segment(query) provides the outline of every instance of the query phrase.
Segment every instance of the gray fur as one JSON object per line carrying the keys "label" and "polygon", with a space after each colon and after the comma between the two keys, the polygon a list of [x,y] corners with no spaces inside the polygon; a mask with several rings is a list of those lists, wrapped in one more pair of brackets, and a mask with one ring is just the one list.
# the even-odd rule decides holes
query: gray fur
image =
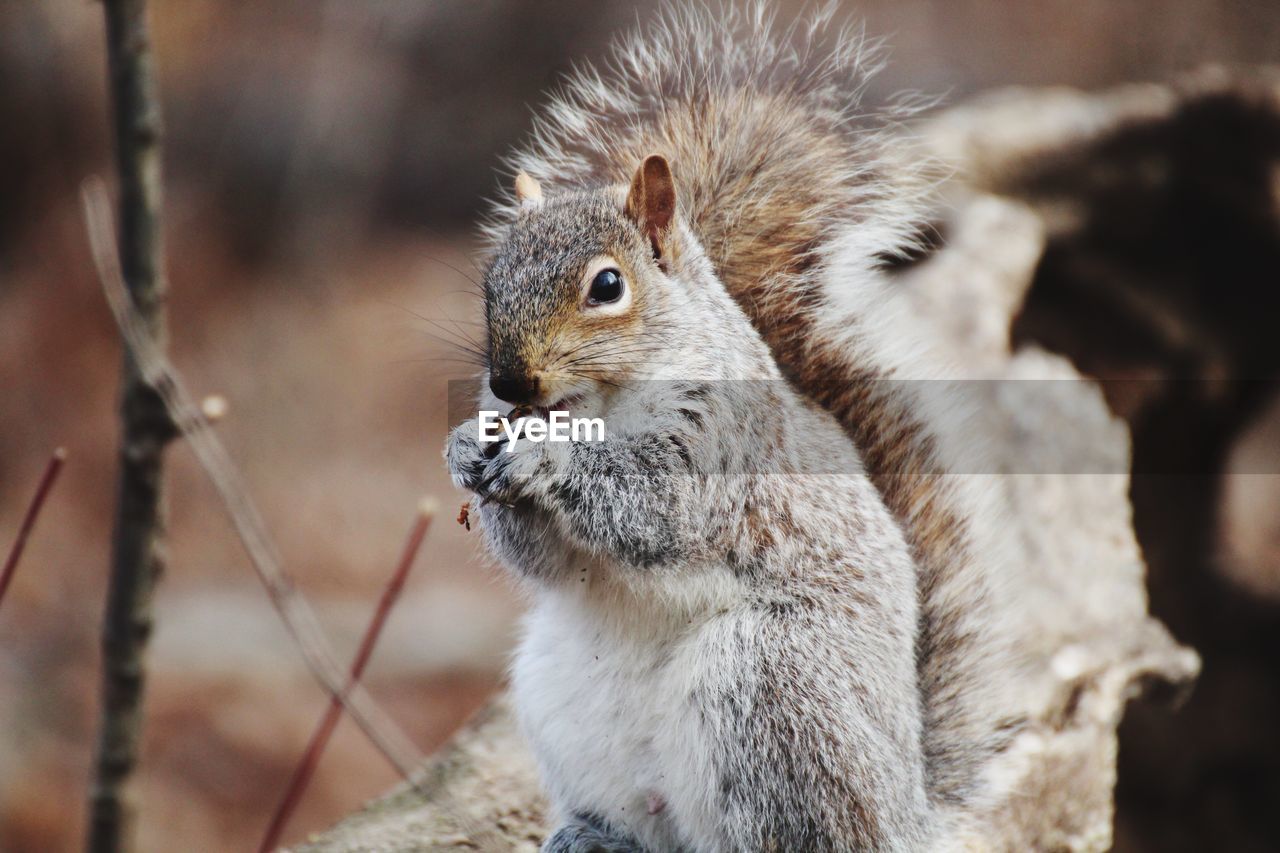
{"label": "gray fur", "polygon": [[643,853],[643,848],[633,839],[621,833],[591,815],[578,815],[561,826],[547,839],[542,848],[543,853]]}

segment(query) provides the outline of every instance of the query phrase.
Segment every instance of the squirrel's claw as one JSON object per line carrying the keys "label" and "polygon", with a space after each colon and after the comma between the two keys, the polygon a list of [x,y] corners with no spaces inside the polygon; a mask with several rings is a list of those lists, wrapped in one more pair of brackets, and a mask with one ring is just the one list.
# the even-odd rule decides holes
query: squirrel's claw
{"label": "squirrel's claw", "polygon": [[[545,445],[521,446],[513,453],[495,451],[485,464],[485,474],[472,489],[481,499],[481,507],[493,502],[510,509],[523,497],[531,496],[539,473],[547,461]],[[509,450],[510,446],[503,442],[501,444]],[[499,446],[498,441],[491,446]]]}
{"label": "squirrel's claw", "polygon": [[475,493],[481,497],[479,505],[481,509],[491,503],[495,503],[506,508],[511,508],[513,504],[499,498],[498,493],[494,486],[504,479],[504,471],[500,469],[490,474],[479,482],[474,489]]}
{"label": "squirrel's claw", "polygon": [[504,435],[496,441],[486,444],[483,449],[483,454],[486,459],[490,460],[494,459],[497,455],[507,447],[508,440]]}
{"label": "squirrel's claw", "polygon": [[482,508],[492,503],[496,504],[505,508],[513,508],[514,504],[508,503],[497,499],[493,493],[484,493],[479,491],[476,493],[482,495],[478,506]]}

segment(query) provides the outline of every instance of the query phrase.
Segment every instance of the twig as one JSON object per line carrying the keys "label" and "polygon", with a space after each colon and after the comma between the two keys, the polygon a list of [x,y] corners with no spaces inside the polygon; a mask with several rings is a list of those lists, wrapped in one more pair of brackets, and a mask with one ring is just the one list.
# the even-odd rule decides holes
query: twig
{"label": "twig", "polygon": [[297,644],[309,669],[331,696],[339,697],[350,716],[405,779],[411,779],[423,756],[357,683],[347,690],[346,676],[331,648],[316,615],[283,568],[281,560],[261,518],[226,451],[184,387],[178,374],[146,333],[128,297],[110,247],[111,227],[105,188],[100,180],[88,179],[83,186],[83,200],[93,257],[106,295],[123,338],[146,381],[154,387],[214,487],[254,567],[284,625]]}
{"label": "twig", "polygon": [[[130,850],[133,812],[127,785],[135,766],[141,731],[146,645],[152,630],[151,602],[154,585],[163,571],[162,463],[164,446],[176,435],[165,408],[126,352],[120,406],[122,430],[110,576],[101,638],[103,661],[100,727],[89,807],[88,847],[92,851]],[[165,344],[163,253],[161,235],[160,115],[147,29],[145,0],[104,0],[111,107],[119,188],[120,231],[110,254],[120,262],[122,289],[135,307],[135,321],[160,352]]]}
{"label": "twig", "polygon": [[2,603],[17,566],[36,521],[65,461],[67,454],[64,448],[58,447],[53,453],[46,467],[31,501],[20,525],[18,534],[0,572],[0,603]]}
{"label": "twig", "polygon": [[[409,534],[396,569],[386,585],[351,666],[348,685],[354,684],[360,680],[387,619],[403,587],[408,574],[430,526],[435,510],[434,504],[424,499]],[[340,719],[344,707],[337,697],[331,697],[327,710],[316,728],[292,777],[259,848],[259,853],[268,853],[276,847],[280,838],[309,783],[324,751]]]}

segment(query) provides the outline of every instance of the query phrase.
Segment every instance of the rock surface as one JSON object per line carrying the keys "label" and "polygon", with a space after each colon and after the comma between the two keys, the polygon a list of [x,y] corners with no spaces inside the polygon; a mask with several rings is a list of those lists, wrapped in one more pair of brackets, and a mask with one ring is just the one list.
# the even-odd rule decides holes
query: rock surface
{"label": "rock surface", "polygon": [[[1032,281],[1049,233],[1071,226],[1070,207],[1028,206],[1001,193],[1007,177],[1048,152],[1062,157],[1134,120],[1157,121],[1173,112],[1184,94],[1176,87],[1130,86],[1094,96],[1067,90],[1002,92],[939,114],[922,130],[925,144],[956,170],[946,187],[951,213],[941,225],[947,245],[900,274],[921,317],[935,326],[937,337],[969,373],[997,381],[977,383],[983,421],[999,453],[983,476],[999,476],[1009,524],[1016,526],[1028,593],[1027,636],[1019,638],[1039,663],[1025,679],[1037,713],[993,768],[1017,794],[977,815],[983,848],[1101,850],[1111,847],[1118,726],[1127,702],[1152,686],[1188,686],[1199,671],[1199,657],[1177,643],[1147,611],[1144,562],[1134,536],[1128,492],[1129,434],[1123,421],[1111,414],[1100,387],[1084,379],[1067,360],[1031,346],[1010,351],[1010,328]],[[449,849],[534,850],[544,833],[542,800],[532,762],[517,733],[506,701],[500,698],[456,736],[452,744],[430,762],[418,789],[400,788],[300,848],[316,853]]]}
{"label": "rock surface", "polygon": [[452,741],[429,761],[415,787],[403,785],[298,849],[312,851],[398,851],[470,849],[535,852],[545,834],[543,801],[533,761],[517,729],[506,697],[499,697],[474,717]]}

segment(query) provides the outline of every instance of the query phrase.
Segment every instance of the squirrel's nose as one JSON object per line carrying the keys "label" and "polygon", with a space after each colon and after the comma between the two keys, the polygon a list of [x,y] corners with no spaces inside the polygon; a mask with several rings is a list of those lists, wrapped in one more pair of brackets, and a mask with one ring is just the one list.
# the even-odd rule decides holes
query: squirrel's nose
{"label": "squirrel's nose", "polygon": [[515,405],[530,404],[536,400],[539,394],[539,381],[536,375],[522,375],[492,374],[489,382],[490,388],[494,395],[505,402]]}

